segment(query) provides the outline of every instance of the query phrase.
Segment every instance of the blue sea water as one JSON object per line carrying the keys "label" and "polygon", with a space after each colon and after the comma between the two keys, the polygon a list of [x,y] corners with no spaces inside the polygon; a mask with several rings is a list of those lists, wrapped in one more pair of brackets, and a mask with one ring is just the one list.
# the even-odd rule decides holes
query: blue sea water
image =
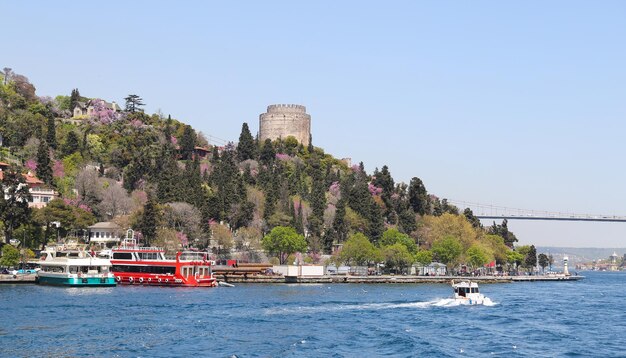
{"label": "blue sea water", "polygon": [[233,288],[204,289],[141,287],[89,288],[66,288],[30,285],[0,285],[0,357],[83,357],[177,357],[194,355],[205,357],[473,357],[626,357],[626,273],[589,272],[585,280],[577,282],[539,282],[481,285],[481,291],[495,303],[488,306],[456,306],[449,298],[452,292],[448,284],[416,285],[345,284],[321,285],[278,285],[240,284]]}

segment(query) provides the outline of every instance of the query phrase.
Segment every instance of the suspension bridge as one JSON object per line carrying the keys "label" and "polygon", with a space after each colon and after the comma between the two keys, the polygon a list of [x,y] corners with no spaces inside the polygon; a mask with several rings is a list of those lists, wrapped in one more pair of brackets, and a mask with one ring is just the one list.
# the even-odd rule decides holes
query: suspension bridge
{"label": "suspension bridge", "polygon": [[566,221],[610,222],[626,222],[626,216],[584,214],[563,212],[545,211],[513,208],[489,204],[485,204],[448,199],[448,202],[456,206],[462,211],[466,208],[471,209],[476,218],[483,219],[531,220]]}

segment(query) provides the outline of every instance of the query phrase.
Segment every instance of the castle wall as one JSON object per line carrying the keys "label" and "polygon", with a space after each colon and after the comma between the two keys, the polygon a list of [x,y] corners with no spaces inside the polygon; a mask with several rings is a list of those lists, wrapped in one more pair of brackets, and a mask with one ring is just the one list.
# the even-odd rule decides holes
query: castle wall
{"label": "castle wall", "polygon": [[276,104],[267,107],[267,112],[260,115],[259,120],[259,139],[262,143],[266,139],[275,140],[279,138],[285,139],[289,136],[293,136],[301,143],[305,145],[309,145],[309,139],[311,131],[311,116],[306,113],[306,107],[301,105],[289,104]]}

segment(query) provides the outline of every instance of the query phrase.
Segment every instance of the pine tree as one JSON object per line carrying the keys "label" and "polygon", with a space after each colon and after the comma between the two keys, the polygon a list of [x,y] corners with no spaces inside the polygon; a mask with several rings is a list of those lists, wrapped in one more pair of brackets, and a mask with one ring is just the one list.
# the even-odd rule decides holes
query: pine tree
{"label": "pine tree", "polygon": [[41,140],[39,145],[37,155],[37,166],[36,171],[37,177],[47,184],[51,185],[53,180],[51,162],[49,154],[49,148],[45,140]]}
{"label": "pine tree", "polygon": [[126,111],[129,112],[133,113],[137,111],[142,111],[140,107],[144,106],[143,99],[139,96],[135,94],[129,94],[128,96],[124,98],[126,102]]}
{"label": "pine tree", "polygon": [[239,137],[239,141],[237,147],[237,154],[239,162],[251,159],[256,159],[256,147],[253,136],[251,134],[247,123],[243,123],[241,133]]}
{"label": "pine tree", "polygon": [[54,118],[48,118],[47,125],[47,134],[46,139],[50,148],[56,149],[57,147],[56,134],[55,122]]}

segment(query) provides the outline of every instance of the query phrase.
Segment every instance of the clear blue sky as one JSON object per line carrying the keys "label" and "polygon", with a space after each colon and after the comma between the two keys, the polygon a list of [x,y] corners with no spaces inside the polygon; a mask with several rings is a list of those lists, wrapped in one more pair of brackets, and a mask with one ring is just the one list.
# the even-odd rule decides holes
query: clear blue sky
{"label": "clear blue sky", "polygon": [[[347,1],[239,1],[219,2],[197,1],[118,1],[96,2],[56,1],[4,1],[2,6],[3,38],[0,44],[0,67],[10,67],[36,84],[39,95],[69,94],[72,88],[79,88],[82,95],[121,102],[129,92],[143,96],[148,112],[161,110],[207,134],[229,140],[237,139],[244,120],[255,133],[258,128],[258,116],[272,103],[296,103],[305,105],[312,116],[313,143],[334,155],[364,162],[368,171],[387,164],[396,180],[408,182],[413,175],[423,179],[429,191],[441,197],[512,207],[586,213],[626,215],[626,1],[457,1],[397,1],[393,2]],[[510,222],[522,243],[568,246],[626,246],[626,224],[536,223]]]}

